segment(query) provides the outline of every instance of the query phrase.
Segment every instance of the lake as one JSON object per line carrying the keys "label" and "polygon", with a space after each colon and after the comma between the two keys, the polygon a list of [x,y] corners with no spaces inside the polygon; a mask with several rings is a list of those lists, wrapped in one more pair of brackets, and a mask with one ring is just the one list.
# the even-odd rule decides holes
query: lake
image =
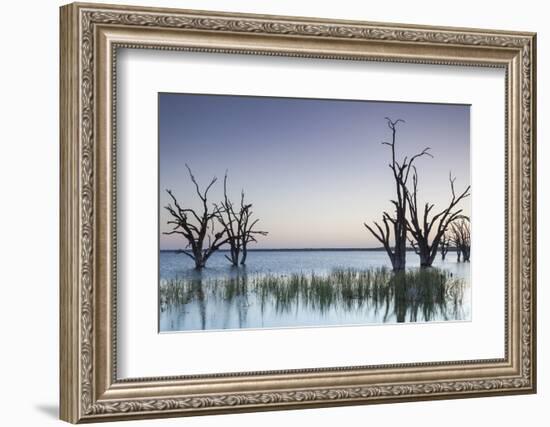
{"label": "lake", "polygon": [[225,258],[226,252],[216,252],[209,260],[206,268],[200,272],[194,271],[192,260],[183,254],[172,251],[160,251],[159,328],[161,332],[261,328],[304,327],[438,321],[469,321],[471,313],[470,263],[456,263],[456,253],[448,253],[445,262],[438,255],[432,269],[419,270],[419,257],[411,251],[407,253],[408,271],[400,278],[394,277],[387,254],[383,251],[353,250],[308,250],[304,251],[249,251],[246,267],[232,267]]}

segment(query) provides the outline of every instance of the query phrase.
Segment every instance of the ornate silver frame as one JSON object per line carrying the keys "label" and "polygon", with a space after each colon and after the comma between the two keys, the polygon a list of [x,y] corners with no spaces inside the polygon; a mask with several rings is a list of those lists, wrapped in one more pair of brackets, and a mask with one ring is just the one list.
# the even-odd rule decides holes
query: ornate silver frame
{"label": "ornate silver frame", "polygon": [[[527,393],[536,391],[535,282],[536,278],[535,63],[535,34],[527,33],[329,20],[90,4],[73,4],[61,7],[60,133],[61,137],[60,344],[61,419],[74,423],[82,422],[296,408]],[[116,267],[115,192],[114,179],[116,163],[114,155],[116,84],[115,66],[117,47],[161,49],[360,60],[500,67],[506,69],[506,177],[506,334],[504,359],[263,372],[168,378],[116,379]]]}

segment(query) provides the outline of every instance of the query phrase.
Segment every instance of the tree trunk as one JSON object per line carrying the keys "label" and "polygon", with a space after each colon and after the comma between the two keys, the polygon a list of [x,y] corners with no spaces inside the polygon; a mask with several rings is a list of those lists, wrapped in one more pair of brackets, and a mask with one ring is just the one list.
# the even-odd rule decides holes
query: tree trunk
{"label": "tree trunk", "polygon": [[395,259],[394,271],[401,271],[405,270],[406,264],[406,249],[407,239],[406,218],[405,214],[406,210],[406,199],[403,198],[403,204],[402,208],[399,208],[397,214],[398,238],[396,238]]}
{"label": "tree trunk", "polygon": [[461,252],[462,252],[463,260],[465,262],[470,262],[470,251],[469,247],[465,247]]}
{"label": "tree trunk", "polygon": [[441,239],[440,243],[440,247],[441,257],[442,261],[445,261],[449,248],[450,239],[446,232],[444,233]]}
{"label": "tree trunk", "polygon": [[391,258],[393,271],[396,272],[405,270],[406,264],[406,254],[401,251],[396,251],[395,255]]}
{"label": "tree trunk", "polygon": [[422,236],[418,236],[416,244],[411,239],[411,243],[413,244],[420,259],[420,267],[423,268],[431,267],[434,260],[432,256],[431,248],[428,243],[427,239]]}
{"label": "tree trunk", "polygon": [[205,266],[205,261],[202,255],[202,253],[198,254],[195,254],[195,259],[194,257],[195,263],[195,269],[198,270],[202,270]]}
{"label": "tree trunk", "polygon": [[421,254],[423,255],[420,255],[420,267],[422,268],[426,268],[431,267],[431,263],[429,257],[428,258],[425,254]]}
{"label": "tree trunk", "polygon": [[247,254],[248,253],[247,251],[246,242],[244,246],[243,246],[241,262],[240,263],[241,265],[245,265],[246,264]]}
{"label": "tree trunk", "polygon": [[420,259],[420,267],[423,268],[428,268],[432,267],[433,262],[435,258],[434,254],[430,253],[430,251],[426,250],[422,250],[419,255]]}
{"label": "tree trunk", "polygon": [[230,242],[230,246],[231,244],[230,251],[230,256],[225,255],[226,259],[228,259],[232,265],[233,266],[238,266],[239,260],[239,248],[232,244],[231,240]]}

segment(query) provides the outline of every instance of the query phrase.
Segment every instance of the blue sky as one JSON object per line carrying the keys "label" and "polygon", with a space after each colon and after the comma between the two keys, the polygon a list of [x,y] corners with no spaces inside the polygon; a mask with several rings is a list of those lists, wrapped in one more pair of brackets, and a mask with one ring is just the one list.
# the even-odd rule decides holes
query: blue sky
{"label": "blue sky", "polygon": [[[384,117],[406,120],[398,128],[396,145],[399,158],[421,151],[427,145],[435,158],[421,158],[418,162],[420,199],[436,203],[434,211],[448,202],[450,195],[448,177],[450,170],[456,178],[456,186],[459,191],[470,183],[470,107],[466,105],[306,99],[160,93],[159,98],[159,157],[160,231],[167,231],[168,214],[163,208],[169,201],[164,189],[171,189],[182,205],[198,208],[198,201],[184,165],[190,166],[200,184],[205,187],[214,175],[219,179],[210,193],[212,202],[218,202],[223,195],[223,176],[227,169],[229,174],[229,193],[237,201],[243,188],[260,222],[261,229],[269,231],[269,235],[261,239],[255,248],[378,247],[378,243],[364,227],[362,223],[380,219],[383,210],[390,209],[390,200],[394,193],[393,179],[388,164],[390,157],[389,147],[380,144],[392,136]],[[160,235],[160,249],[182,248],[186,245],[181,235]],[[470,213],[470,199],[461,204],[466,213]]]}

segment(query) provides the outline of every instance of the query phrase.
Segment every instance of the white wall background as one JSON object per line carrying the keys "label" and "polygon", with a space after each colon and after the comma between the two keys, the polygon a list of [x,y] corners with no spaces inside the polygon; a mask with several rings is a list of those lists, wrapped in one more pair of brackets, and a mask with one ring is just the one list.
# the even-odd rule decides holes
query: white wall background
{"label": "white wall background", "polygon": [[[2,5],[0,88],[0,182],[2,204],[0,208],[0,340],[0,393],[2,425],[44,426],[62,424],[57,419],[58,385],[58,83],[58,7],[61,3],[56,0],[29,1],[7,2]],[[550,159],[550,150],[544,142],[550,131],[544,120],[539,120],[538,139],[539,171],[538,178],[539,300],[538,340],[539,362],[539,391],[537,395],[500,397],[370,406],[259,413],[154,421],[127,422],[123,426],[172,425],[203,426],[238,425],[242,426],[317,425],[396,425],[404,423],[412,427],[482,425],[486,423],[499,426],[544,425],[550,403],[550,377],[547,369],[550,352],[550,340],[545,335],[550,319],[550,294],[546,286],[550,269],[545,261],[550,255],[550,250],[542,245],[544,236],[549,234],[550,196],[546,191],[550,178],[550,169],[544,166]],[[395,0],[390,3],[383,2],[279,0],[275,1],[217,0],[146,1],[132,0],[134,4],[187,8],[379,21],[538,31],[538,118],[550,116],[549,88],[545,76],[550,75],[550,35],[544,3],[533,0],[484,2],[465,0],[457,2]]]}

